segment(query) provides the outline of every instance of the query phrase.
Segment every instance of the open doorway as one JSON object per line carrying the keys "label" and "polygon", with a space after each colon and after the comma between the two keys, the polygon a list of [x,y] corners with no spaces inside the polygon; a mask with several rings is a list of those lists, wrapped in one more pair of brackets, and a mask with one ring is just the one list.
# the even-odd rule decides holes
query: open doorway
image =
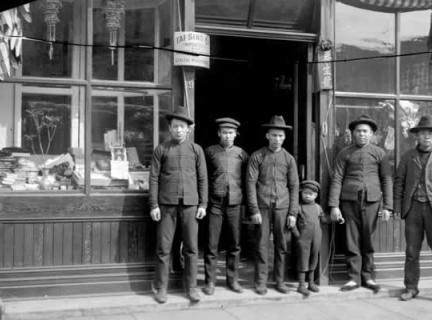
{"label": "open doorway", "polygon": [[[240,135],[236,140],[236,145],[240,146],[249,154],[267,144],[261,125],[268,122],[273,115],[282,115],[288,125],[294,126],[299,121],[294,130],[298,130],[298,142],[294,143],[294,132],[288,132],[284,145],[287,150],[296,157],[299,164],[306,160],[306,135],[301,133],[304,129],[306,96],[306,78],[305,67],[299,66],[298,78],[296,74],[296,61],[305,60],[308,46],[304,43],[285,41],[223,36],[211,36],[212,55],[216,57],[233,59],[232,60],[218,59],[212,59],[210,70],[200,69],[196,70],[195,95],[195,141],[204,148],[218,142],[214,120],[220,117],[231,117],[241,121]],[[297,95],[298,115],[296,122],[294,109]],[[295,94],[295,83],[298,83],[298,95]]]}

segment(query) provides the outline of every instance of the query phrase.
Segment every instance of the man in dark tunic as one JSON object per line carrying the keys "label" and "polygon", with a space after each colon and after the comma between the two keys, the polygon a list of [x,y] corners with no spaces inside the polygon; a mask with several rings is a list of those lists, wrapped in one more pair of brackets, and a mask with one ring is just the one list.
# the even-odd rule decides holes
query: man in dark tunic
{"label": "man in dark tunic", "polygon": [[376,230],[381,199],[383,201],[382,220],[387,221],[393,208],[391,171],[388,158],[384,150],[377,146],[370,143],[373,136],[378,127],[375,121],[367,115],[363,115],[349,124],[355,143],[342,149],[337,156],[332,180],[330,188],[328,205],[331,209],[331,219],[336,222],[344,218],[346,222],[346,257],[349,280],[345,285],[341,287],[341,291],[349,291],[357,288],[361,285],[376,292],[380,291],[380,286],[374,281],[374,265],[373,256],[374,252],[373,239]]}
{"label": "man in dark tunic", "polygon": [[295,226],[298,210],[299,182],[297,168],[294,157],[282,147],[285,137],[285,131],[293,128],[286,125],[282,116],[273,116],[270,123],[262,125],[267,131],[266,135],[268,146],[260,149],[252,154],[248,162],[246,178],[247,200],[252,222],[256,224],[255,229],[255,239],[256,243],[255,254],[255,268],[254,283],[256,293],[262,295],[267,294],[268,262],[268,251],[270,232],[273,231],[274,245],[274,259],[273,278],[276,290],[285,294],[290,292],[284,282],[285,258],[287,251],[287,244],[285,232],[286,227]]}
{"label": "man in dark tunic", "polygon": [[170,253],[177,222],[179,220],[183,246],[183,255],[185,260],[184,277],[185,288],[189,299],[193,302],[198,302],[201,298],[196,288],[197,282],[198,247],[198,219],[202,219],[206,214],[208,187],[207,172],[204,151],[200,146],[187,140],[188,134],[191,130],[190,126],[194,123],[184,108],[180,106],[172,113],[166,114],[172,139],[157,146],[154,151],[150,171],[150,213],[152,220],[157,221],[156,258],[156,279],[155,283],[156,293],[155,299],[160,303],[165,303],[167,299],[167,289],[169,273]]}
{"label": "man in dark tunic", "polygon": [[227,226],[225,235],[227,248],[226,253],[226,283],[229,289],[238,293],[242,293],[243,289],[238,282],[238,272],[240,256],[241,205],[243,201],[243,189],[244,175],[247,163],[248,156],[244,150],[234,145],[234,141],[237,135],[237,130],[240,125],[239,122],[231,118],[220,118],[215,120],[218,127],[219,144],[208,147],[205,152],[209,177],[209,190],[208,241],[205,253],[205,279],[206,285],[203,292],[209,295],[214,294],[217,275],[218,245],[223,224]]}
{"label": "man in dark tunic", "polygon": [[420,266],[419,261],[421,249],[425,234],[430,248],[432,248],[432,180],[431,176],[432,164],[431,151],[432,153],[432,115],[426,115],[421,118],[417,126],[409,130],[414,133],[418,143],[416,147],[407,151],[402,157],[396,175],[394,185],[395,217],[399,219],[402,217],[405,221],[406,256],[404,274],[405,272],[404,283],[406,289],[401,295],[401,300],[408,301],[416,297],[419,293],[418,285],[420,278]]}

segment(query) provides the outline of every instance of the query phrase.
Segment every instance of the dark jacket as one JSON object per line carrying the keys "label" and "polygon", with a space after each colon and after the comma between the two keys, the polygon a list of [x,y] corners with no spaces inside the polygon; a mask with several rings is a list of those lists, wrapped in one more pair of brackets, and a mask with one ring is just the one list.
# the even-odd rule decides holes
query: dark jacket
{"label": "dark jacket", "polygon": [[205,149],[205,154],[207,162],[207,168],[209,179],[209,202],[220,205],[225,198],[228,205],[238,205],[242,203],[243,199],[243,193],[244,179],[248,158],[247,153],[242,149],[236,146],[225,148],[218,144],[209,147]]}
{"label": "dark jacket", "polygon": [[[412,199],[418,185],[419,184],[422,171],[422,167],[417,148],[413,148],[405,153],[402,157],[399,165],[397,171],[394,183],[394,204],[395,202],[394,212],[401,213],[403,219],[405,218],[410,209],[412,203]],[[430,156],[426,165],[425,172],[425,180],[428,199],[431,206],[432,206],[432,156]]]}
{"label": "dark jacket", "polygon": [[274,152],[267,147],[265,147],[251,154],[248,163],[246,178],[246,184],[248,208],[251,215],[260,213],[259,208],[270,208],[273,202],[278,209],[289,208],[289,214],[296,217],[298,212],[299,186],[298,174],[295,159],[283,148],[278,152]]}
{"label": "dark jacket", "polygon": [[206,208],[208,199],[208,188],[207,171],[205,157],[203,149],[198,145],[187,140],[181,143],[174,141],[167,141],[157,146],[154,151],[151,164],[150,175],[150,196],[149,200],[151,209],[157,208],[160,204],[171,205],[175,205],[179,203],[179,198],[183,198],[184,205],[199,205],[199,207]]}
{"label": "dark jacket", "polygon": [[384,150],[374,144],[372,144],[362,147],[355,145],[348,146],[341,150],[337,156],[336,163],[329,193],[329,207],[339,207],[339,200],[354,201],[358,201],[358,192],[362,190],[366,191],[366,201],[371,202],[379,201],[383,198],[383,209],[393,210],[392,182],[390,166],[388,158]]}

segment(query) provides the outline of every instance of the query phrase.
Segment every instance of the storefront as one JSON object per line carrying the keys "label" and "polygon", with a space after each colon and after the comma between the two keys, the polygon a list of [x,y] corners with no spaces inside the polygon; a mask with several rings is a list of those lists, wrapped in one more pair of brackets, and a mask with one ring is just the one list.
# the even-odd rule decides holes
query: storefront
{"label": "storefront", "polygon": [[[427,11],[381,13],[332,0],[265,1],[183,0],[60,0],[47,1],[37,0],[30,3],[31,24],[23,21],[22,64],[0,83],[0,166],[0,289],[2,298],[121,292],[150,292],[153,275],[154,226],[148,215],[148,169],[153,148],[169,136],[164,115],[180,104],[186,105],[197,123],[191,138],[204,147],[215,142],[214,119],[221,116],[235,117],[242,122],[238,144],[250,153],[265,144],[260,125],[275,114],[281,114],[294,129],[287,137],[286,147],[297,159],[300,177],[316,179],[322,183],[321,203],[325,205],[334,154],[350,140],[344,130],[349,122],[362,113],[369,112],[381,123],[377,142],[389,152],[395,166],[402,152],[413,143],[406,134],[406,126],[416,122],[420,115],[426,113],[432,96],[428,85],[429,55],[425,55],[329,64],[315,62],[319,59],[346,59],[386,54],[425,51],[429,19]],[[173,31],[192,31],[210,34],[211,56],[209,70],[173,66]],[[401,276],[403,257],[403,223],[393,221],[380,225],[377,239],[379,276]],[[336,229],[336,256],[331,246],[334,242],[331,227],[325,227],[320,270],[322,284],[342,279],[343,271],[343,240]],[[125,168],[112,171],[116,161],[123,161],[127,157],[127,179],[121,176]],[[181,287],[181,274],[172,273],[172,286]],[[422,27],[404,28],[414,20],[421,21]],[[46,6],[48,2],[56,6],[53,12]],[[47,38],[56,41],[52,46],[46,42]],[[363,19],[371,19],[367,29]],[[117,158],[116,147],[123,148]]]}

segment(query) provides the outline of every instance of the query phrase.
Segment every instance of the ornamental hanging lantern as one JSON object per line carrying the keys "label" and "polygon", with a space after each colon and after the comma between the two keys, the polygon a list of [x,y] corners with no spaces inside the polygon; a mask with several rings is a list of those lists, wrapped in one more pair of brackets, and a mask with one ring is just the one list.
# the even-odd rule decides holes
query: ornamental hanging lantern
{"label": "ornamental hanging lantern", "polygon": [[106,25],[110,35],[110,41],[109,39],[110,44],[111,56],[111,62],[114,66],[114,51],[117,44],[118,35],[118,31],[121,26],[121,17],[125,12],[125,0],[106,0],[103,9],[102,13],[106,18]]}
{"label": "ornamental hanging lantern", "polygon": [[58,16],[62,4],[61,0],[40,0],[39,6],[42,11],[44,15],[44,20],[47,26],[47,39],[50,43],[49,44],[50,48],[48,53],[51,61],[53,57],[53,43],[56,39],[56,25],[60,20]]}

